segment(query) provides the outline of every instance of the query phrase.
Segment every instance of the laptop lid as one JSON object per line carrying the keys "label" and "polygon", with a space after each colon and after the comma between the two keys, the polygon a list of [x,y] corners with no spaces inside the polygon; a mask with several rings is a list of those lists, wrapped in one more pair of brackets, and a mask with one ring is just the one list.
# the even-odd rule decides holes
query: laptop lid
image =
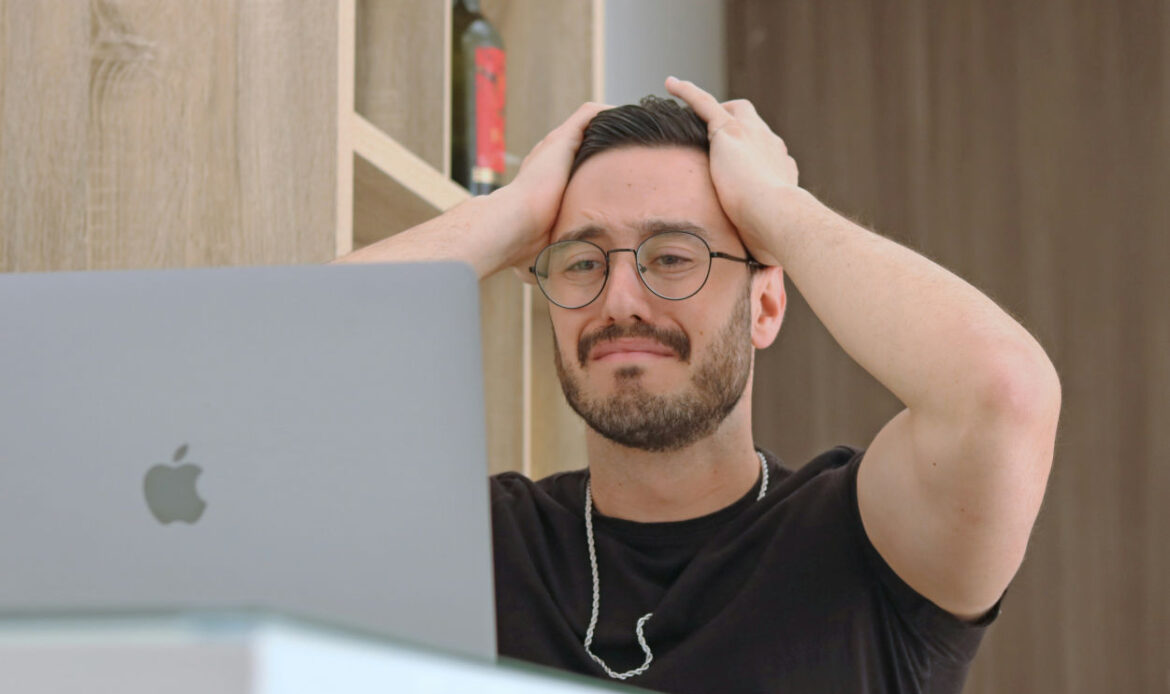
{"label": "laptop lid", "polygon": [[468,266],[452,263],[7,274],[0,276],[0,528],[0,612],[260,607],[321,619],[466,654],[495,658],[495,633],[477,280]]}

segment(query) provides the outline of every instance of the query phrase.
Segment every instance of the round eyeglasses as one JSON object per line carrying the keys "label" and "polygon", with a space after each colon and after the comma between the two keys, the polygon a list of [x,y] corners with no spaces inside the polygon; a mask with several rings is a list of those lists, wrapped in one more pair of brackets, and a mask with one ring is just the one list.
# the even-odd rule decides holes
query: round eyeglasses
{"label": "round eyeglasses", "polygon": [[625,252],[634,253],[637,273],[645,287],[658,297],[670,300],[686,300],[703,288],[709,276],[712,259],[719,258],[745,263],[750,267],[764,267],[761,263],[749,258],[742,258],[719,252],[713,252],[702,237],[688,231],[665,231],[648,236],[635,248],[617,248],[606,251],[590,241],[569,240],[553,243],[542,250],[529,270],[535,275],[538,285],[549,301],[563,308],[574,309],[589,305],[602,293],[609,274],[611,254]]}

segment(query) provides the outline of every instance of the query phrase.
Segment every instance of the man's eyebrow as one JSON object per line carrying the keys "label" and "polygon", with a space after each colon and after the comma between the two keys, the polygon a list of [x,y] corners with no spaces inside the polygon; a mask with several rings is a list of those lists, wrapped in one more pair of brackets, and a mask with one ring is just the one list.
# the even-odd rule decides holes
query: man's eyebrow
{"label": "man's eyebrow", "polygon": [[606,233],[605,228],[595,224],[589,224],[575,229],[569,232],[559,239],[560,241],[583,240],[590,240]]}
{"label": "man's eyebrow", "polygon": [[[659,218],[651,218],[637,224],[642,239],[657,233],[669,231],[689,231],[708,240],[708,233],[704,228],[692,222],[681,220],[674,220]],[[596,224],[590,224],[577,228],[565,234],[559,241],[580,240],[592,240],[609,232],[606,228]]]}
{"label": "man's eyebrow", "polygon": [[708,240],[708,233],[704,228],[692,222],[681,220],[676,220],[657,218],[645,220],[637,225],[643,238],[658,233],[669,231],[684,231],[694,233]]}

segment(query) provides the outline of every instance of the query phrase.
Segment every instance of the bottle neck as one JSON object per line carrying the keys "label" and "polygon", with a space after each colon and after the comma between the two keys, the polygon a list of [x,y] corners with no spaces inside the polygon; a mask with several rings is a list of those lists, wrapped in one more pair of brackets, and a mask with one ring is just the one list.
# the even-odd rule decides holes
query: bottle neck
{"label": "bottle neck", "polygon": [[455,0],[455,6],[461,5],[469,12],[478,14],[480,11],[480,4],[479,0]]}

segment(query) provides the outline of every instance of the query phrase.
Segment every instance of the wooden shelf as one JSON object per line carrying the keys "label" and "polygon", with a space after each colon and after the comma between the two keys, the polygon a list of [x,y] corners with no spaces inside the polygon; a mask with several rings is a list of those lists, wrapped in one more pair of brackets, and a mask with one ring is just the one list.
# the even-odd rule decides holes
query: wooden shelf
{"label": "wooden shelf", "polygon": [[353,109],[377,129],[445,175],[449,174],[450,148],[449,129],[450,31],[453,4],[448,0],[357,0],[354,37],[354,80]]}
{"label": "wooden shelf", "polygon": [[376,242],[428,220],[443,210],[432,201],[421,196],[392,177],[360,155],[353,157],[353,226],[352,242],[355,248],[360,248]]}
{"label": "wooden shelf", "polygon": [[414,194],[437,211],[444,211],[470,198],[467,190],[453,181],[442,171],[436,169],[405,147],[388,136],[360,115],[354,112],[351,116],[352,147],[355,154]]}

